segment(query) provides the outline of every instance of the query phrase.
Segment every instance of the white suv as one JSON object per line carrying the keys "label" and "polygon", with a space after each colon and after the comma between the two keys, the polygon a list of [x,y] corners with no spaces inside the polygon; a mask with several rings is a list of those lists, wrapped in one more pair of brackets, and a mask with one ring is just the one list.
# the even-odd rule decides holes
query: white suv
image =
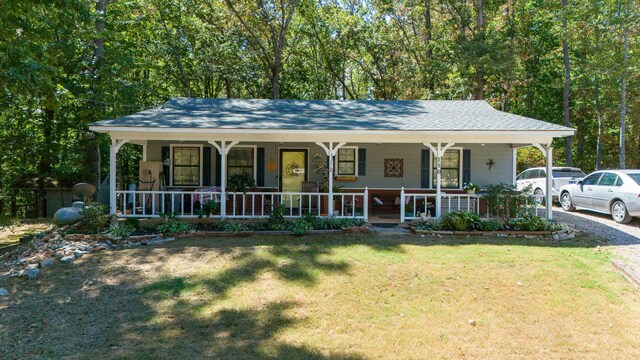
{"label": "white suv", "polygon": [[[521,191],[528,186],[531,186],[537,201],[541,203],[543,202],[546,195],[546,167],[537,167],[528,169],[519,174],[516,179],[516,184],[517,190]],[[559,189],[563,186],[569,184],[574,183],[585,176],[585,174],[580,168],[564,167],[552,167],[552,196],[554,200],[557,200],[559,195]]]}

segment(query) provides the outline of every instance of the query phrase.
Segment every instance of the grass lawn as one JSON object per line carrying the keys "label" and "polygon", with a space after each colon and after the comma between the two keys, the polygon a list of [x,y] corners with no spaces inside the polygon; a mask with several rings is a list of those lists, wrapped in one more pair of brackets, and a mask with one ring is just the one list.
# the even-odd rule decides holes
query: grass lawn
{"label": "grass lawn", "polygon": [[0,358],[28,357],[133,358],[413,358],[511,358],[515,357],[558,358],[640,358],[640,297],[638,291],[611,267],[608,252],[595,248],[595,239],[584,238],[554,246],[545,241],[516,238],[437,238],[410,236],[342,235],[295,238],[264,237],[217,239],[187,239],[155,246],[87,255],[70,265],[58,265],[46,270],[37,281],[0,279],[12,294],[0,302]]}
{"label": "grass lawn", "polygon": [[20,224],[12,226],[3,226],[0,230],[0,248],[17,243],[18,243],[21,237],[43,231],[50,227],[50,223],[43,221],[29,224]]}

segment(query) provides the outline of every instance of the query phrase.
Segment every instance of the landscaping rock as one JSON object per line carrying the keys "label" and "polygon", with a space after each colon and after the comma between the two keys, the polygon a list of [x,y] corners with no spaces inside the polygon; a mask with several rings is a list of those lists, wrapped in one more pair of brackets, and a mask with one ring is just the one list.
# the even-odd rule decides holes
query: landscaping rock
{"label": "landscaping rock", "polygon": [[36,269],[39,267],[39,264],[35,263],[37,264],[30,264],[27,266],[27,270]]}
{"label": "landscaping rock", "polygon": [[0,288],[0,296],[7,296],[9,295],[9,291],[5,288]]}
{"label": "landscaping rock", "polygon": [[65,207],[58,210],[54,215],[53,219],[55,224],[59,226],[69,225],[77,223],[81,221],[82,217],[81,213],[82,209],[74,207]]}
{"label": "landscaping rock", "polygon": [[79,258],[83,256],[83,255],[87,253],[88,252],[77,250],[73,252],[73,253],[75,257],[75,258]]}
{"label": "landscaping rock", "polygon": [[31,268],[33,269],[28,269],[26,272],[26,276],[31,280],[33,280],[39,275],[40,271],[38,268]]}
{"label": "landscaping rock", "polygon": [[68,264],[72,263],[75,259],[75,256],[73,255],[67,255],[69,256],[65,256],[60,259],[60,262],[64,264]]}
{"label": "landscaping rock", "polygon": [[45,258],[40,262],[40,266],[44,268],[44,267],[48,267],[54,265],[55,262],[54,259],[50,258]]}

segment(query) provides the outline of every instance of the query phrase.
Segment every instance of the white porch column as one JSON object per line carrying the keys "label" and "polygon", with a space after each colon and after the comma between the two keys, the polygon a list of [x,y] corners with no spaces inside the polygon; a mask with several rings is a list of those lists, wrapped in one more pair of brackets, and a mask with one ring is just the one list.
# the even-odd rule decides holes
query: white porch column
{"label": "white porch column", "polygon": [[220,187],[221,191],[220,206],[220,213],[221,219],[225,219],[226,215],[226,204],[227,196],[226,192],[227,172],[227,165],[226,167],[228,153],[232,147],[238,144],[240,142],[236,141],[227,143],[226,141],[220,141],[219,145],[216,141],[211,140],[207,141],[217,149],[221,156],[221,170]]}
{"label": "white porch column", "polygon": [[545,199],[546,207],[546,218],[551,221],[553,218],[552,208],[553,204],[552,199],[552,171],[553,163],[552,165],[553,159],[553,148],[550,143],[545,146],[546,150],[546,201]]}
{"label": "white porch column", "polygon": [[537,147],[543,154],[546,159],[546,176],[545,199],[545,213],[547,220],[553,220],[552,205],[553,207],[552,198],[552,179],[553,157],[553,148],[551,143],[545,144],[538,144],[534,143],[533,146]]}
{"label": "white porch column", "polygon": [[[424,143],[433,153],[435,157],[436,163],[436,193],[435,216],[437,219],[441,218],[441,203],[442,205],[441,196],[441,159],[447,149],[448,149],[456,143],[448,143],[443,146],[439,141],[435,147],[429,143]],[[401,206],[405,206],[402,203]]]}
{"label": "white porch column", "polygon": [[316,142],[317,145],[321,147],[329,158],[328,171],[328,198],[328,215],[333,216],[334,209],[333,190],[333,184],[334,162],[334,157],[338,150],[346,144],[345,142],[341,142],[334,147],[333,142],[329,142],[328,148],[324,143],[320,142]]}
{"label": "white porch column", "polygon": [[117,154],[119,150],[123,145],[130,140],[120,140],[112,138],[110,148],[110,160],[109,183],[109,211],[110,215],[115,215],[117,210],[116,205],[117,204],[116,183],[117,172],[116,161]]}

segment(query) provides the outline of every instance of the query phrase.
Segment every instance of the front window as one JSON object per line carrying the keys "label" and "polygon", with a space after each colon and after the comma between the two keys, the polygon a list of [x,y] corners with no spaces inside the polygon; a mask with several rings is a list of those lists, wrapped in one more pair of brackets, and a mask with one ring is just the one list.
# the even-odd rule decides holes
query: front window
{"label": "front window", "polygon": [[[457,149],[448,149],[442,157],[441,162],[441,188],[460,188],[460,179],[461,171],[460,167],[461,163],[461,150]],[[433,160],[433,175],[434,173],[432,184],[434,188],[436,187],[437,167],[436,159]]]}
{"label": "front window", "polygon": [[357,173],[357,148],[353,147],[343,147],[338,150],[337,157],[337,175],[346,175],[355,176]]}
{"label": "front window", "polygon": [[247,147],[235,147],[229,150],[227,157],[227,178],[232,175],[246,173],[250,174],[255,177],[254,171],[255,157],[255,149]]}
{"label": "front window", "polygon": [[173,147],[173,186],[200,186],[200,155],[201,147]]}

